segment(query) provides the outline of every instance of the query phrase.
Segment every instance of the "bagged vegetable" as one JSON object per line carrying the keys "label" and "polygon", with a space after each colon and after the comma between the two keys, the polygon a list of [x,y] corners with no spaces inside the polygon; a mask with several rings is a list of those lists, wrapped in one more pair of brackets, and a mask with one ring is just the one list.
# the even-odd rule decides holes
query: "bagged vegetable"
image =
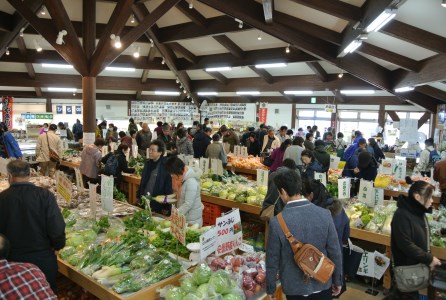
{"label": "bagged vegetable", "polygon": [[209,280],[209,285],[213,287],[217,293],[224,295],[229,293],[231,290],[235,285],[235,284],[230,278],[227,272],[226,272],[222,270],[218,270],[212,274]]}
{"label": "bagged vegetable", "polygon": [[196,285],[200,285],[208,282],[212,274],[212,271],[210,267],[205,264],[200,264],[200,265],[196,267],[193,273],[192,277]]}
{"label": "bagged vegetable", "polygon": [[180,279],[181,285],[180,285],[182,290],[187,294],[190,293],[195,292],[198,286],[196,285],[194,280],[192,277],[192,275],[187,274]]}
{"label": "bagged vegetable", "polygon": [[165,295],[165,299],[168,300],[182,300],[186,294],[181,288],[174,286],[170,288],[167,291]]}

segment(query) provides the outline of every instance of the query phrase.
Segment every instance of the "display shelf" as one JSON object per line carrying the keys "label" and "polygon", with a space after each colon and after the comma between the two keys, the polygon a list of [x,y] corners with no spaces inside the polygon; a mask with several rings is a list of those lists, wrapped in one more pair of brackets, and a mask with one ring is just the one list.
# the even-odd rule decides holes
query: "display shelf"
{"label": "display shelf", "polygon": [[[390,197],[397,198],[401,195],[408,196],[408,192],[384,189],[384,196]],[[441,197],[437,196],[433,196],[433,203],[434,207],[438,207],[441,201]]]}
{"label": "display shelf", "polygon": [[60,165],[65,166],[71,168],[79,168],[80,166],[80,162],[71,162],[63,160],[61,160],[60,163]]}
{"label": "display shelf", "polygon": [[116,293],[111,289],[99,283],[89,276],[83,274],[64,261],[58,258],[58,271],[80,286],[84,288],[97,297],[102,300],[118,300],[122,299],[131,300],[156,299],[158,298],[158,289],[168,285],[179,285],[179,279],[184,275],[180,273],[170,277],[153,285],[131,294],[121,295]]}
{"label": "display shelf", "polygon": [[237,208],[241,211],[256,215],[260,215],[261,207],[253,205],[242,203],[237,202],[213,196],[207,194],[201,193],[201,198],[202,202],[206,202],[230,208]]}

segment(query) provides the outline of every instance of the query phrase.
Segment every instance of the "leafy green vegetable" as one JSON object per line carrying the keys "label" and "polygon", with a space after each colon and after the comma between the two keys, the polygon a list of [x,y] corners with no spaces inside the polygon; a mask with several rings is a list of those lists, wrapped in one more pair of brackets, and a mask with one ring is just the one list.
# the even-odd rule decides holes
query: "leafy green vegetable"
{"label": "leafy green vegetable", "polygon": [[193,276],[185,276],[182,281],[181,284],[181,288],[186,294],[189,293],[195,292],[197,288],[197,286],[194,281],[192,277]]}
{"label": "leafy green vegetable", "polygon": [[203,298],[201,298],[197,295],[194,293],[190,293],[186,295],[183,299],[184,300],[200,300]]}
{"label": "leafy green vegetable", "polygon": [[144,287],[144,283],[141,279],[135,278],[131,275],[129,275],[117,283],[113,285],[113,289],[116,293],[121,294],[127,292],[135,292],[139,290]]}
{"label": "leafy green vegetable", "polygon": [[123,202],[127,202],[127,198],[125,194],[121,192],[115,187],[113,189],[113,196],[115,200]]}
{"label": "leafy green vegetable", "polygon": [[200,285],[206,283],[210,280],[212,273],[212,269],[211,271],[210,267],[206,264],[203,263],[198,266],[195,269],[192,275],[192,278],[196,285]]}
{"label": "leafy green vegetable", "polygon": [[104,266],[99,270],[94,273],[93,273],[92,277],[98,280],[101,279],[107,278],[112,276],[117,275],[122,273],[122,269],[120,267],[116,266]]}
{"label": "leafy green vegetable", "polygon": [[72,246],[66,246],[66,247],[59,251],[59,256],[63,259],[65,260],[70,256],[76,253],[76,249]]}
{"label": "leafy green vegetable", "polygon": [[182,300],[186,294],[185,292],[178,287],[174,286],[170,288],[169,288],[167,292],[166,291],[165,299],[168,300]]}
{"label": "leafy green vegetable", "polygon": [[208,297],[208,293],[209,285],[206,283],[202,284],[197,288],[197,289],[195,293],[200,299],[206,299]]}
{"label": "leafy green vegetable", "polygon": [[125,226],[129,229],[144,229],[152,231],[156,229],[156,223],[152,218],[151,212],[146,210],[141,210],[136,212],[131,216],[125,219],[124,222]]}
{"label": "leafy green vegetable", "polygon": [[105,232],[108,227],[109,229],[110,225],[110,224],[108,216],[102,216],[97,223],[97,225],[99,228],[99,232]]}
{"label": "leafy green vegetable", "polygon": [[67,258],[67,262],[71,265],[74,266],[78,266],[80,264],[83,257],[83,253],[75,253]]}
{"label": "leafy green vegetable", "polygon": [[153,284],[180,272],[181,268],[181,264],[177,261],[168,257],[167,257],[154,266],[152,270],[151,270],[142,276],[146,284],[149,285]]}
{"label": "leafy green vegetable", "polygon": [[227,272],[223,270],[218,270],[212,274],[209,280],[209,285],[213,287],[217,293],[224,294],[228,294],[232,288],[233,284]]}
{"label": "leafy green vegetable", "polygon": [[62,212],[61,212],[64,219],[66,219],[71,213],[69,209],[65,208],[63,208]]}

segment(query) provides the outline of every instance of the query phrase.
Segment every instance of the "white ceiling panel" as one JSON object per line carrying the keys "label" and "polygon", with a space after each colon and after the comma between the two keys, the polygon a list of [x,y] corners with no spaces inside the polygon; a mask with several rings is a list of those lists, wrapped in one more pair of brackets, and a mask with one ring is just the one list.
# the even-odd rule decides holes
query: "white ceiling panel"
{"label": "white ceiling panel", "polygon": [[14,63],[4,62],[0,62],[0,71],[7,72],[27,72],[27,70],[24,63]]}
{"label": "white ceiling panel", "polygon": [[325,61],[319,61],[319,63],[324,69],[328,74],[337,74],[345,71],[332,64]]}
{"label": "white ceiling panel", "polygon": [[5,12],[9,14],[13,14],[15,11],[15,9],[6,1],[0,1],[0,11],[1,11]]}
{"label": "white ceiling panel", "polygon": [[113,94],[135,94],[135,91],[116,90],[106,90],[98,89],[97,88],[96,93]]}
{"label": "white ceiling panel", "polygon": [[105,70],[101,72],[98,76],[102,76],[119,77],[127,77],[136,78],[140,78],[142,75],[143,70],[140,70],[138,69],[133,72],[127,72],[115,71],[111,71]]}
{"label": "white ceiling panel", "polygon": [[437,54],[437,53],[415,45],[401,40],[379,32],[374,32],[369,35],[367,42],[373,45],[399,54],[415,60],[422,60],[428,58]]}
{"label": "white ceiling panel", "polygon": [[367,54],[359,53],[359,55],[360,55],[367,58],[368,59],[386,68],[387,69],[392,71],[396,69],[400,68],[400,67],[391,63]]}
{"label": "white ceiling panel", "polygon": [[168,79],[176,79],[176,77],[174,73],[172,71],[168,70],[149,70],[148,78]]}
{"label": "white ceiling panel", "polygon": [[[160,28],[168,26],[176,25],[191,22],[189,18],[182,13],[175,7],[173,7],[159,19],[156,23]],[[151,12],[152,12],[164,1],[160,0],[152,0],[150,1],[146,1],[145,4],[150,13]]]}
{"label": "white ceiling panel", "polygon": [[[219,11],[212,8],[198,1],[193,1],[193,9],[197,10],[198,12],[206,18],[209,18],[216,17],[224,15],[224,14]],[[193,0],[189,0],[188,2],[192,1]]]}
{"label": "white ceiling panel", "polygon": [[0,90],[7,90],[5,91],[9,90],[24,91],[35,91],[35,89],[31,87],[16,87],[4,86],[0,86]]}
{"label": "white ceiling panel", "polygon": [[[275,1],[275,10],[276,10],[289,15],[326,28],[341,33],[349,23],[347,21],[308,7],[288,0],[281,0],[279,1]],[[327,0],[330,1],[335,1],[333,0]]]}
{"label": "white ceiling panel", "polygon": [[422,29],[444,37],[446,37],[446,8],[441,7],[441,0],[430,0],[426,1],[414,0],[407,0],[398,10],[396,17],[396,19],[400,21]]}
{"label": "white ceiling panel", "polygon": [[210,80],[214,78],[209,75],[209,74],[202,70],[188,70],[190,71],[186,71],[191,80]]}
{"label": "white ceiling panel", "polygon": [[[435,88],[446,92],[446,83],[438,82],[434,82],[436,83],[431,83],[428,85]],[[444,100],[446,100],[445,98]]]}
{"label": "white ceiling panel", "polygon": [[235,78],[257,77],[259,77],[257,74],[248,67],[234,67],[236,68],[232,68],[232,70],[228,71],[222,71],[221,74],[228,78],[232,79]]}
{"label": "white ceiling panel", "polygon": [[178,43],[187,49],[195,55],[199,56],[203,55],[207,55],[223,53],[227,53],[229,51],[214,39],[210,37],[206,36],[207,37],[203,37],[185,40],[178,41]]}
{"label": "white ceiling panel", "polygon": [[267,72],[274,76],[283,76],[304,75],[313,75],[314,73],[308,66],[306,63],[291,63],[286,66],[287,67],[279,68],[271,68],[265,69]]}
{"label": "white ceiling panel", "polygon": [[43,68],[41,64],[33,64],[34,69],[36,73],[53,74],[75,75],[79,75],[79,74],[74,68],[70,69],[52,68],[48,68],[44,67]]}
{"label": "white ceiling panel", "polygon": [[[288,44],[276,38],[261,31],[256,29],[251,29],[253,30],[249,30],[238,32],[227,33],[226,35],[237,45],[243,50],[246,51],[265,49],[280,47],[286,47]],[[258,40],[259,35],[261,38],[261,40]]]}

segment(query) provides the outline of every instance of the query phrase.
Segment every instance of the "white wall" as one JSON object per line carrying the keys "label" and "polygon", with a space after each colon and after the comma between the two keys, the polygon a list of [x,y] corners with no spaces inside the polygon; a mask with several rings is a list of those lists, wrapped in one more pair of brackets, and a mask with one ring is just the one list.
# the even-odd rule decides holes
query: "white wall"
{"label": "white wall", "polygon": [[[274,104],[268,103],[267,108],[268,108],[266,124],[275,128],[278,128],[283,125],[287,125],[290,129],[291,127],[292,115],[292,104]],[[276,113],[276,110],[278,110],[278,113]]]}

